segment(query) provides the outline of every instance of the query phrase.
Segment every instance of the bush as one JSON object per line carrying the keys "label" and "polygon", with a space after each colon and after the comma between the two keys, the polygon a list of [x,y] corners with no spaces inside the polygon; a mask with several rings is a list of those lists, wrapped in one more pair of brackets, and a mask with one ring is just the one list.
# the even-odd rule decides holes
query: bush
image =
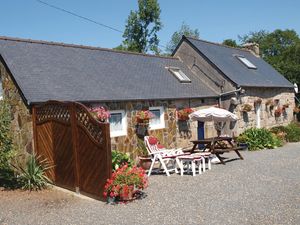
{"label": "bush", "polygon": [[252,128],[245,130],[237,139],[237,141],[241,143],[242,142],[247,144],[249,150],[257,150],[266,148],[271,149],[276,148],[274,147],[282,146],[282,141],[273,134],[268,130],[264,128]]}
{"label": "bush", "polygon": [[287,140],[286,139],[286,128],[283,126],[276,126],[278,127],[273,127],[269,130],[275,135],[276,135],[276,137],[283,141]]}
{"label": "bush", "polygon": [[116,150],[112,150],[112,170],[114,171],[121,167],[121,166],[126,164],[130,167],[134,166],[133,165],[133,162],[128,153],[123,153]]}
{"label": "bush", "polygon": [[286,137],[285,137],[288,142],[296,142],[300,141],[300,128],[297,124],[293,123],[289,124],[289,125],[285,127]]}
{"label": "bush", "polygon": [[7,187],[11,186],[15,179],[14,178],[14,174],[12,169],[10,165],[10,162],[15,155],[15,149],[13,143],[10,129],[11,123],[10,109],[9,106],[6,101],[0,100],[0,184],[4,186],[5,187]]}
{"label": "bush", "polygon": [[34,155],[30,155],[26,163],[25,167],[23,167],[20,163],[12,166],[15,168],[18,179],[18,183],[19,182],[22,189],[33,191],[31,190],[40,190],[46,188],[51,181],[49,179],[45,174],[47,170],[53,167],[48,163],[46,159],[42,160],[40,156],[36,156],[34,153]]}

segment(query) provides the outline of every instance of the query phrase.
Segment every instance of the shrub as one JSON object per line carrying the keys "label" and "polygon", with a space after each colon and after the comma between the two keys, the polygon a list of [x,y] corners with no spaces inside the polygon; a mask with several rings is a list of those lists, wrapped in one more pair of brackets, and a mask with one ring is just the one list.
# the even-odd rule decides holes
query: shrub
{"label": "shrub", "polygon": [[30,155],[26,163],[25,167],[23,166],[19,163],[17,165],[13,165],[13,166],[16,170],[16,172],[18,176],[18,180],[20,184],[22,189],[33,191],[31,190],[40,190],[45,188],[49,185],[47,184],[52,182],[50,180],[45,174],[48,169],[52,168],[52,166],[48,163],[46,159],[42,160],[40,156],[36,156],[34,153],[34,155]]}
{"label": "shrub", "polygon": [[283,126],[276,126],[278,127],[273,127],[269,130],[275,135],[276,135],[276,137],[283,141],[287,140],[286,139],[286,128]]}
{"label": "shrub", "polygon": [[14,178],[14,174],[12,169],[10,165],[10,162],[15,155],[15,149],[13,143],[10,129],[11,123],[10,109],[9,106],[6,101],[0,100],[0,182],[4,187],[8,187],[11,186],[15,179]]}
{"label": "shrub", "polygon": [[257,150],[266,148],[271,149],[282,145],[282,141],[273,134],[268,130],[264,128],[252,128],[245,130],[237,139],[238,142],[242,142],[247,143],[249,151],[250,150]]}
{"label": "shrub", "polygon": [[286,137],[285,137],[288,142],[296,142],[300,141],[300,128],[297,124],[293,123],[289,124],[289,125],[285,127]]}
{"label": "shrub", "polygon": [[121,167],[121,166],[126,164],[130,167],[134,166],[133,165],[133,161],[130,157],[128,153],[123,153],[116,150],[113,150],[112,153],[112,170],[114,171]]}

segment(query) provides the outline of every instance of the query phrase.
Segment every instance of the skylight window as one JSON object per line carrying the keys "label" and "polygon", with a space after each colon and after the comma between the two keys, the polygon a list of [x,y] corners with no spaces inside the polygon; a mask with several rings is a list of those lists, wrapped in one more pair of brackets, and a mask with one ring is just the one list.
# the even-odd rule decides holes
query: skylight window
{"label": "skylight window", "polygon": [[190,83],[191,81],[179,68],[175,67],[170,67],[168,68],[171,73],[182,83]]}
{"label": "skylight window", "polygon": [[236,56],[242,63],[250,69],[257,69],[257,67],[246,58],[247,57],[241,56]]}

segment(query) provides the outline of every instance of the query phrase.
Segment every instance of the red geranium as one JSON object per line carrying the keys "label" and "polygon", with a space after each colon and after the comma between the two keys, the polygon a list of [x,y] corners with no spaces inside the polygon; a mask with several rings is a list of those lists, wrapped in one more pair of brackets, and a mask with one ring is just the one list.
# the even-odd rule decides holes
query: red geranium
{"label": "red geranium", "polygon": [[189,120],[189,116],[193,111],[194,113],[194,110],[190,108],[183,108],[185,109],[177,110],[177,114],[178,120]]}
{"label": "red geranium", "polygon": [[116,197],[120,198],[121,197],[128,196],[130,193],[133,194],[139,190],[141,190],[145,189],[148,185],[148,178],[143,169],[139,167],[134,166],[133,168],[128,167],[127,163],[125,165],[117,169],[112,175],[111,179],[108,179],[105,185],[103,195],[105,198],[108,197]]}

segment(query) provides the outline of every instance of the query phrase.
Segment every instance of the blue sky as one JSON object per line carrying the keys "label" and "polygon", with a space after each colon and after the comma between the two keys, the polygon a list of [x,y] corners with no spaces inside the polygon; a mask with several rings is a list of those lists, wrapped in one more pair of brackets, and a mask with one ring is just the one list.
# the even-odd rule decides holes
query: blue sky
{"label": "blue sky", "polygon": [[[159,0],[161,11],[161,19],[164,26],[159,35],[161,45],[166,45],[174,31],[178,30],[183,21],[192,28],[199,30],[201,38],[207,40],[215,42],[222,42],[224,39],[231,38],[237,39],[237,35],[259,30],[264,29],[271,31],[275,29],[294,29],[300,35],[300,0],[254,0],[250,1],[236,0]],[[35,0],[1,0],[0,27],[0,36],[6,36],[44,40],[112,48],[118,45],[122,42],[122,34],[116,32],[96,25],[72,16],[68,14],[49,8],[39,3]],[[137,0],[111,0],[107,1],[91,0],[42,0],[49,3],[69,10],[104,24],[123,30],[130,11],[137,8]]]}

